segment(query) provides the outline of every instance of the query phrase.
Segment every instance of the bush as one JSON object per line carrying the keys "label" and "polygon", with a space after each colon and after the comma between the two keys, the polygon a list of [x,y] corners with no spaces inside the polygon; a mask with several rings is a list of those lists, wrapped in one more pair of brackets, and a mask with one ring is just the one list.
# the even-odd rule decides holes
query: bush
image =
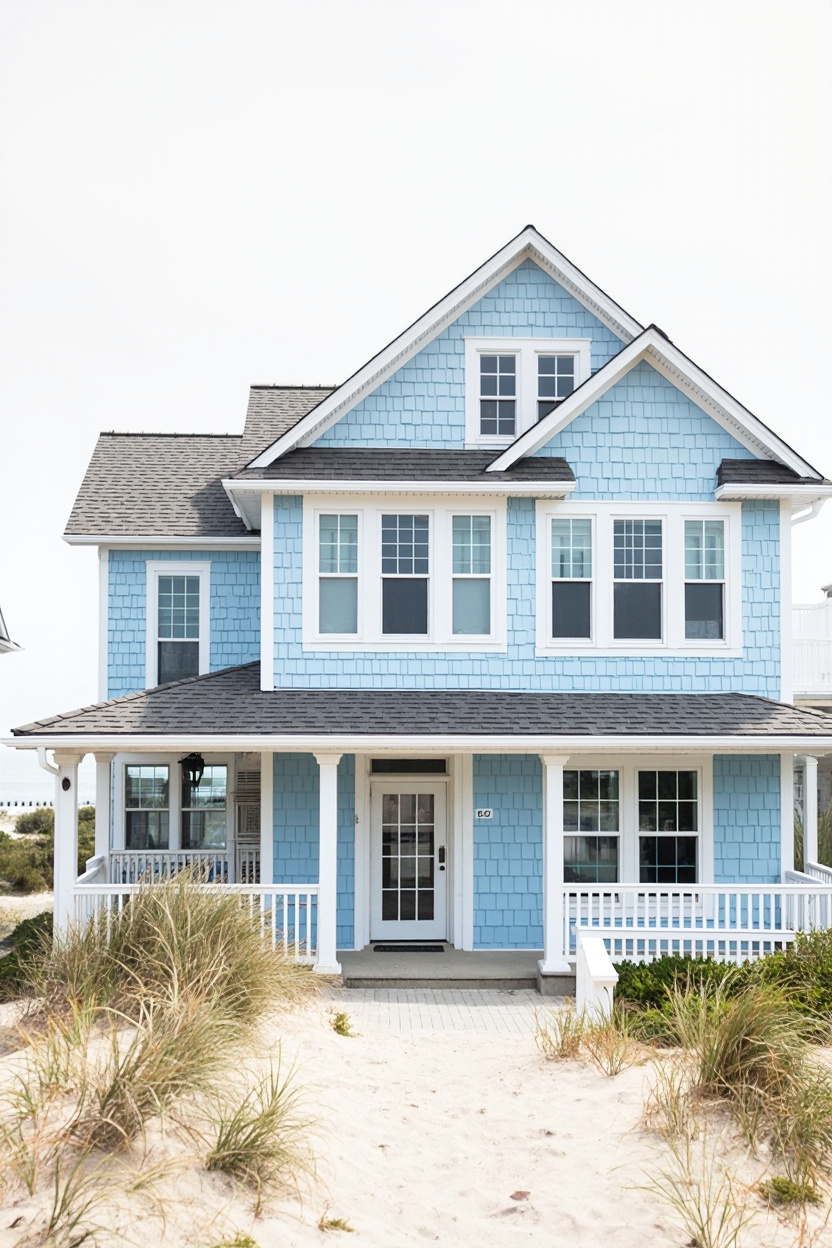
{"label": "bush", "polygon": [[720,984],[737,971],[731,964],[717,962],[709,958],[668,955],[647,963],[636,963],[624,961],[615,965],[620,978],[616,987],[616,1000],[626,1001],[643,1009],[649,1008],[666,1012],[670,996],[675,989],[690,983]]}
{"label": "bush", "polygon": [[0,1002],[16,999],[27,993],[30,977],[27,970],[27,964],[32,958],[36,958],[41,950],[46,951],[52,934],[52,912],[46,911],[34,917],[23,920],[14,928],[8,939],[12,946],[12,951],[0,959]]}
{"label": "bush", "polygon": [[[54,811],[49,808],[40,808],[20,815],[15,824],[16,837],[0,831],[0,884],[18,893],[30,893],[51,890],[53,882],[54,858]],[[87,860],[94,854],[94,806],[79,807],[79,831],[78,874],[83,873]]]}

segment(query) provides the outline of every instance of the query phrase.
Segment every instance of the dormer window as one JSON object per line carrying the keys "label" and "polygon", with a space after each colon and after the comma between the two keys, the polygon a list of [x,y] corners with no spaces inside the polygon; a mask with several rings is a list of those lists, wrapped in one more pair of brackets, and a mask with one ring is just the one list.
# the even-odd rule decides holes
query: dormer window
{"label": "dormer window", "polygon": [[480,434],[487,436],[497,436],[514,437],[516,430],[516,402],[517,384],[516,367],[517,357],[513,355],[484,355],[479,356],[480,364]]}
{"label": "dormer window", "polygon": [[590,340],[579,338],[555,338],[540,337],[535,339],[505,338],[465,338],[466,364],[465,397],[466,419],[466,445],[499,448],[507,446],[553,410],[590,376]]}

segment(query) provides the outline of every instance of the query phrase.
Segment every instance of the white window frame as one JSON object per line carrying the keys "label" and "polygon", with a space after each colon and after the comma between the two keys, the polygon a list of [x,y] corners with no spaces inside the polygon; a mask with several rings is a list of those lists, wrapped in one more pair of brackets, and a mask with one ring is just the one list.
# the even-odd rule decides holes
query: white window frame
{"label": "white window frame", "polygon": [[[602,658],[623,655],[738,658],[743,654],[742,612],[742,503],[634,502],[562,502],[537,500],[537,657],[547,657],[590,653]],[[662,640],[615,639],[613,633],[614,591],[613,533],[615,519],[661,519],[663,523]],[[591,518],[593,522],[592,639],[552,639],[551,634],[551,582],[552,550],[550,521],[554,518]],[[685,634],[685,613],[684,522],[695,519],[723,520],[725,530],[724,639],[686,639]]]}
{"label": "white window frame", "polygon": [[[342,496],[305,497],[303,511],[302,647],[307,651],[468,652],[504,651],[506,647],[506,499],[489,499],[479,507],[466,495],[457,502],[444,496],[441,505],[429,498],[377,496]],[[383,634],[382,629],[381,519],[382,514],[416,514],[429,516],[428,634]],[[319,630],[318,601],[318,560],[319,516],[327,514],[358,514],[358,634],[322,634]],[[453,558],[452,547],[452,517],[456,515],[488,515],[491,520],[491,634],[453,634],[452,601]]]}
{"label": "white window frame", "polygon": [[[159,853],[181,852],[182,806],[182,769],[179,760],[189,752],[189,747],[185,745],[175,754],[161,754],[119,753],[114,758],[113,811],[113,852],[125,852],[126,832],[125,798],[126,794],[125,769],[126,765],[157,766],[163,765],[169,767],[169,847]],[[236,776],[236,755],[225,754],[203,754],[206,766],[225,765],[227,769],[226,814],[226,849],[218,851],[232,858],[235,852]]]}
{"label": "white window frame", "polygon": [[[537,360],[540,355],[571,355],[575,357],[575,389],[588,379],[591,373],[591,338],[504,338],[466,337],[465,342],[465,404],[466,426],[465,443],[468,448],[486,447],[500,449],[508,446],[537,423],[538,383]],[[510,355],[517,356],[516,383],[516,426],[514,435],[483,435],[480,431],[480,355]]]}
{"label": "white window frame", "polygon": [[[696,833],[667,833],[663,835],[694,835],[698,838],[697,855],[697,884],[712,884],[714,880],[713,767],[712,756],[665,755],[647,756],[589,754],[585,756],[571,755],[564,770],[602,770],[619,772],[619,884],[624,887],[639,883],[639,839],[642,834],[639,829],[638,790],[638,772],[643,771],[693,771],[697,773],[697,804],[698,826]],[[566,883],[565,888],[579,890],[583,885]],[[585,835],[616,835],[616,833],[588,833]],[[644,885],[641,887],[673,887],[669,885]],[[563,835],[583,835],[569,832]]]}
{"label": "white window frame", "polygon": [[210,668],[210,562],[168,561],[146,561],[146,659],[145,688],[152,688],[158,686],[158,619],[159,577],[166,575],[199,577],[199,643],[198,662],[200,675],[208,673]]}
{"label": "white window frame", "polygon": [[[345,508],[340,506],[336,509],[317,508],[314,525],[315,562],[314,617],[314,631],[319,638],[329,638],[338,645],[354,640],[362,634],[362,601],[361,588],[363,553],[363,516],[360,507]],[[338,516],[353,515],[357,516],[357,572],[353,574],[320,573],[320,516],[333,514]],[[322,579],[355,579],[357,584],[356,633],[320,633],[320,583]]]}

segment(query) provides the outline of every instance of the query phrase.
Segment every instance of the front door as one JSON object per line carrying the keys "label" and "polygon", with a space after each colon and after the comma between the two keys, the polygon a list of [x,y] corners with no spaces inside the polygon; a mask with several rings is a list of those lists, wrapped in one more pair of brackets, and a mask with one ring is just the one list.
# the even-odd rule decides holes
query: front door
{"label": "front door", "polygon": [[445,940],[447,927],[446,902],[447,861],[446,828],[446,790],[443,784],[404,782],[375,784],[372,792],[371,939],[411,940],[416,939]]}

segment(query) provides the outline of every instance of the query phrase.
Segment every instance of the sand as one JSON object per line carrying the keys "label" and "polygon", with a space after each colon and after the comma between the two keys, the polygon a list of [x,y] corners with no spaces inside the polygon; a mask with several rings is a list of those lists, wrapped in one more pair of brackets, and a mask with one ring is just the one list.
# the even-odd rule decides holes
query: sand
{"label": "sand", "polygon": [[[208,1175],[195,1166],[178,1175],[173,1165],[164,1189],[173,1201],[166,1227],[112,1204],[106,1218],[124,1244],[212,1247],[233,1229],[247,1231],[262,1248],[300,1248],[327,1243],[383,1248],[440,1242],[445,1248],[496,1248],[525,1244],[556,1248],[680,1248],[690,1240],[672,1213],[640,1185],[665,1162],[664,1145],[638,1127],[650,1066],[635,1066],[611,1080],[590,1065],[545,1062],[533,1046],[529,1009],[515,1034],[499,1030],[400,1031],[370,1005],[340,993],[336,1008],[348,1010],[359,1036],[337,1036],[330,1024],[331,999],[279,1021],[270,1037],[273,1054],[280,1043],[284,1062],[296,1061],[308,1111],[316,1117],[317,1179],[306,1187],[302,1203],[292,1196],[254,1220],[250,1200],[222,1176]],[[788,1248],[798,1243],[796,1228],[760,1208],[757,1223],[739,1244]],[[36,1205],[26,1197],[4,1207],[0,1220],[0,1248],[12,1248],[34,1221]],[[183,1157],[183,1145],[169,1135],[149,1140],[151,1159]],[[356,1233],[321,1232],[317,1224],[327,1209],[329,1218],[345,1218]],[[814,1244],[832,1244],[832,1231]]]}

